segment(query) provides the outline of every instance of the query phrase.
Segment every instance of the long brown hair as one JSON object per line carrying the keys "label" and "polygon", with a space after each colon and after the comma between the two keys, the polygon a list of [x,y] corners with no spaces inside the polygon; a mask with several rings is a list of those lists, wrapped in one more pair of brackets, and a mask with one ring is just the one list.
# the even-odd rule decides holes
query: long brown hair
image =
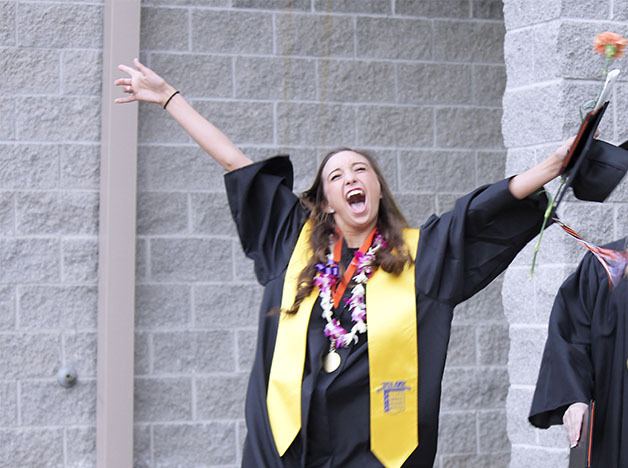
{"label": "long brown hair", "polygon": [[400,274],[406,264],[413,261],[404,242],[402,230],[409,225],[398,207],[378,165],[373,156],[365,151],[348,148],[338,148],[328,153],[320,163],[315,179],[311,187],[302,193],[300,201],[310,212],[310,218],[313,222],[312,234],[310,238],[310,244],[313,254],[305,268],[301,272],[298,279],[298,286],[294,303],[287,312],[292,314],[297,312],[302,301],[309,296],[313,289],[317,263],[326,263],[330,240],[336,237],[336,228],[333,216],[325,211],[326,201],[324,193],[322,172],[326,164],[332,156],[343,151],[351,151],[364,157],[373,169],[381,186],[381,198],[377,218],[377,228],[379,232],[386,240],[387,246],[378,250],[376,254],[375,265],[381,268],[385,271],[396,275]]}

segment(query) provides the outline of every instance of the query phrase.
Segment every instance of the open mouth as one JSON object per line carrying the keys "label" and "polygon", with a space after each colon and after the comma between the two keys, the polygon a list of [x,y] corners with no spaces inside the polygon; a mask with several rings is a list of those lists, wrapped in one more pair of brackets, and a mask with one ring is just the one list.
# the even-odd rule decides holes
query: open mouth
{"label": "open mouth", "polygon": [[361,189],[353,189],[346,194],[346,199],[351,209],[355,213],[359,213],[363,212],[366,207],[366,199],[365,192]]}

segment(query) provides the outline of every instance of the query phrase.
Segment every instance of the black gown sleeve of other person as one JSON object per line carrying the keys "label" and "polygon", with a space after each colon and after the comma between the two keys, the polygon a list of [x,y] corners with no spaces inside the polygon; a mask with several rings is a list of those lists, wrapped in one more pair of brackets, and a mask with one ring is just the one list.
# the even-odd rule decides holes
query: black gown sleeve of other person
{"label": "black gown sleeve of other person", "polygon": [[[329,347],[324,335],[320,304],[314,305],[309,324],[307,350],[302,389],[302,429],[282,459],[277,455],[268,421],[266,393],[278,323],[278,314],[268,313],[280,306],[285,272],[299,233],[308,215],[292,191],[292,167],[287,157],[280,156],[241,168],[225,175],[228,199],[245,254],[254,260],[257,279],[264,286],[255,356],[246,397],[245,414],[247,430],[241,466],[248,468],[300,467],[380,467],[381,463],[370,453],[367,332],[351,349],[344,349],[341,367],[331,375],[321,369],[321,356]],[[405,463],[404,467],[432,467],[436,453],[441,384],[454,307],[483,288],[506,268],[515,256],[539,231],[547,201],[544,195],[515,200],[508,188],[508,179],[482,187],[459,199],[451,211],[440,216],[431,216],[422,227],[416,262],[416,286],[419,369],[419,446]],[[345,311],[339,311],[341,321],[347,326],[349,320]]]}
{"label": "black gown sleeve of other person", "polygon": [[[563,414],[571,404],[577,402],[587,403],[592,399],[596,401],[592,446],[592,467],[628,467],[628,280],[624,279],[614,288],[609,288],[607,276],[601,264],[591,253],[587,253],[576,271],[562,285],[556,297],[550,316],[548,334],[530,413],[529,420],[535,427],[544,428],[562,423]],[[606,246],[616,250],[625,250],[625,239]]]}

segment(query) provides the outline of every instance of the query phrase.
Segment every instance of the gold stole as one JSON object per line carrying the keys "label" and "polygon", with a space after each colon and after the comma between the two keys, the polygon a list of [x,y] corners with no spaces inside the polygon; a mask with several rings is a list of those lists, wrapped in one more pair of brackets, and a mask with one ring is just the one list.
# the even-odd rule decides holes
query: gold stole
{"label": "gold stole", "polygon": [[[418,445],[418,358],[414,261],[410,266],[406,266],[400,275],[395,276],[378,269],[368,281],[366,299],[367,311],[370,395],[370,418],[371,452],[387,467],[400,467]],[[270,425],[279,455],[283,456],[301,428],[301,391],[306,350],[308,324],[312,308],[318,296],[318,289],[314,288],[312,292],[301,304],[297,313],[292,315],[281,313],[268,385],[267,403]],[[309,242],[312,225],[309,220],[302,229],[289,263],[284,282],[281,310],[289,309],[294,302],[299,274],[307,264],[311,254]],[[411,256],[415,260],[419,234],[419,229],[405,229],[403,235]]]}

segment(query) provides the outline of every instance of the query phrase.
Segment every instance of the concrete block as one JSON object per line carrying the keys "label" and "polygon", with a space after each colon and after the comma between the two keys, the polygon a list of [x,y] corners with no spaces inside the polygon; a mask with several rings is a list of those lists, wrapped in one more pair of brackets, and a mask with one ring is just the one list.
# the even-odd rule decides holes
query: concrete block
{"label": "concrete block", "polygon": [[435,214],[440,216],[446,212],[451,210],[455,207],[455,203],[459,196],[458,194],[436,194],[436,207]]}
{"label": "concrete block", "polygon": [[235,463],[236,455],[236,443],[235,424],[231,422],[216,422],[204,424],[167,424],[154,426],[154,461],[157,466],[200,466],[223,465]]}
{"label": "concrete block", "polygon": [[617,212],[615,220],[615,233],[614,238],[620,238],[624,233],[628,232],[628,206],[621,206],[617,208]]}
{"label": "concrete block", "polygon": [[[0,139],[7,140],[11,140],[15,139],[15,100],[12,98],[2,97],[0,100]],[[1,27],[0,31],[2,31]]]}
{"label": "concrete block", "polygon": [[309,11],[311,8],[311,4],[312,0],[232,0],[233,6],[235,8],[248,8],[259,9],[276,10],[305,11]]}
{"label": "concrete block", "polygon": [[569,440],[564,425],[557,425],[555,426],[551,426],[548,430],[537,429],[537,438],[539,446],[550,447],[564,450],[565,448],[569,447]]}
{"label": "concrete block", "polygon": [[14,195],[9,192],[0,192],[0,235],[12,235],[15,233],[14,218],[15,216],[14,211]]}
{"label": "concrete block", "polygon": [[238,421],[236,426],[237,432],[237,461],[240,465],[242,456],[241,455],[243,451],[244,444],[247,432],[246,425],[244,421]]}
{"label": "concrete block", "polygon": [[145,424],[134,424],[134,438],[133,451],[134,449],[133,464],[134,468],[149,468],[153,466],[151,448],[151,425]]}
{"label": "concrete block", "polygon": [[527,443],[521,447],[513,445],[512,450],[511,461],[510,468],[528,468],[532,466],[539,468],[547,468],[568,467],[568,449],[559,451],[555,449],[534,448]]}
{"label": "concrete block", "polygon": [[472,18],[486,19],[503,20],[504,14],[504,4],[503,0],[471,0]]}
{"label": "concrete block", "polygon": [[395,197],[402,212],[405,216],[410,226],[418,227],[424,223],[431,214],[435,212],[435,197],[432,195],[402,194]]}
{"label": "concrete block", "polygon": [[12,46],[16,45],[16,23],[15,19],[16,15],[16,9],[17,3],[13,1],[4,1],[0,3],[0,46]]}
{"label": "concrete block", "polygon": [[628,0],[615,0],[612,11],[612,15],[611,19],[614,20],[624,21],[628,19]]}
{"label": "concrete block", "polygon": [[18,409],[17,386],[17,382],[2,382],[0,385],[0,423],[4,428],[17,425],[18,421]]}
{"label": "concrete block", "polygon": [[0,330],[11,330],[15,328],[16,322],[16,316],[15,312],[16,306],[16,302],[15,287],[6,285],[0,286]]}
{"label": "concrete block", "polygon": [[[568,0],[562,0],[561,17],[564,18],[582,18],[588,20],[592,20],[596,19],[601,20],[608,19],[610,11],[610,4],[606,3],[601,3],[594,0],[582,0],[577,2],[573,2]],[[616,6],[612,8],[615,10]]]}
{"label": "concrete block", "polygon": [[473,98],[472,75],[472,65],[467,65],[431,63],[411,64],[398,64],[398,98],[401,103],[430,104],[444,105],[449,104],[470,104]]}
{"label": "concrete block", "polygon": [[501,107],[506,84],[506,70],[504,65],[473,65],[473,94],[474,102],[483,106],[488,106]]}
{"label": "concrete block", "polygon": [[66,448],[67,466],[75,468],[91,466],[96,466],[96,428],[92,426],[87,427],[72,427],[66,429]]}
{"label": "concrete block", "polygon": [[447,354],[447,366],[472,366],[476,364],[475,326],[470,325],[453,325]]}
{"label": "concrete block", "polygon": [[535,283],[535,297],[536,313],[533,318],[535,323],[547,325],[549,321],[550,312],[554,302],[557,293],[564,280],[575,270],[575,266],[558,266],[554,267],[549,265],[544,265],[539,270]]}
{"label": "concrete block", "polygon": [[194,304],[195,326],[207,329],[226,329],[255,327],[258,322],[259,306],[261,299],[261,288],[256,285],[236,285],[232,286],[226,285],[205,285],[194,287]]}
{"label": "concrete block", "polygon": [[504,452],[504,453],[477,455],[443,455],[441,463],[441,468],[464,468],[471,467],[494,468],[508,468],[510,461],[510,452]]}
{"label": "concrete block", "polygon": [[61,73],[62,79],[61,85],[62,93],[68,95],[79,95],[100,96],[102,92],[102,52],[99,50],[62,50],[62,69]]}
{"label": "concrete block", "polygon": [[421,1],[409,0],[395,0],[395,14],[404,15],[425,17],[434,18],[443,17],[466,18],[470,18],[470,5],[469,0],[425,0]]}
{"label": "concrete block", "polygon": [[403,191],[444,193],[451,192],[465,193],[473,189],[476,185],[475,156],[473,152],[463,151],[423,151],[419,152],[401,152],[399,157],[400,161],[400,176],[401,182],[400,186]]}
{"label": "concrete block", "polygon": [[183,327],[189,324],[191,307],[190,288],[186,285],[176,285],[162,284],[158,285],[145,284],[136,286],[136,327],[139,329],[163,329]]}
{"label": "concrete block", "polygon": [[100,138],[100,118],[101,102],[99,98],[89,97],[26,97],[18,101],[16,105],[16,115],[17,131],[21,139],[45,141],[66,141],[99,142]]}
{"label": "concrete block", "polygon": [[98,224],[98,208],[99,200],[97,192],[34,192],[19,194],[16,198],[16,228],[18,233],[25,234],[97,234]]}
{"label": "concrete block", "polygon": [[142,281],[146,280],[149,274],[149,267],[150,267],[148,258],[149,252],[149,241],[145,239],[138,238],[136,244],[136,277],[137,281]]}
{"label": "concrete block", "polygon": [[59,245],[56,240],[48,239],[0,239],[0,263],[3,267],[0,271],[0,283],[56,282],[60,280],[60,270]]}
{"label": "concrete block", "polygon": [[189,281],[193,282],[206,281],[224,281],[229,279],[233,276],[232,251],[230,241],[219,239],[153,239],[150,246],[151,268],[152,278],[158,281]]}
{"label": "concrete block", "polygon": [[194,103],[195,108],[203,115],[210,117],[213,124],[225,131],[234,142],[238,143],[270,144],[274,141],[273,116],[273,107],[271,103],[248,102],[211,102],[203,101]]}
{"label": "concrete block", "polygon": [[559,18],[561,14],[561,2],[554,2],[548,3],[543,0],[508,0],[504,2],[504,18],[506,29],[509,31],[536,24],[553,20]]}
{"label": "concrete block", "polygon": [[231,0],[149,0],[152,5],[176,6],[189,6],[212,7],[227,7],[231,6]]}
{"label": "concrete block", "polygon": [[56,188],[59,180],[58,171],[59,147],[55,145],[7,144],[0,144],[0,179],[3,189],[45,189]]}
{"label": "concrete block", "polygon": [[[595,100],[603,83],[582,83],[570,80],[565,82],[563,89],[562,102],[563,109],[567,110],[563,123],[563,131],[564,139],[571,135],[576,134],[581,122],[579,109],[581,105],[587,101]],[[611,116],[615,114],[614,106],[617,104],[611,100],[611,102],[598,128],[605,139],[609,139],[614,132],[613,122]]]}
{"label": "concrete block", "polygon": [[356,29],[357,45],[357,57],[366,57],[392,59],[425,60],[431,59],[433,42],[431,20],[420,20],[362,17],[358,17]]}
{"label": "concrete block", "polygon": [[192,416],[192,388],[191,379],[182,377],[176,378],[142,378],[135,378],[134,399],[134,420],[138,422],[173,421],[190,420]]}
{"label": "concrete block", "polygon": [[314,104],[286,103],[278,103],[277,108],[277,135],[278,143],[282,145],[298,145],[341,146],[352,146],[355,142],[355,110],[352,106],[346,105]]}
{"label": "concrete block", "polygon": [[433,146],[433,109],[425,107],[360,106],[357,111],[357,140],[359,145],[376,146],[397,146],[404,147]]}
{"label": "concrete block", "polygon": [[137,234],[146,235],[180,234],[188,231],[188,196],[184,193],[158,192],[139,192],[137,204]]}
{"label": "concrete block", "polygon": [[59,186],[68,189],[99,189],[100,153],[100,145],[76,145],[64,144],[59,146],[59,159],[60,169]]}
{"label": "concrete block", "polygon": [[235,225],[232,219],[230,210],[228,204],[226,194],[222,193],[196,193],[191,195],[191,218],[192,232],[200,234],[215,235],[229,235],[233,236],[237,235]]}
{"label": "concrete block", "polygon": [[504,324],[478,325],[477,332],[478,363],[481,365],[500,366],[504,366],[508,364],[508,356],[510,344],[508,329],[508,324]]}
{"label": "concrete block", "polygon": [[[192,51],[233,54],[272,54],[273,47],[272,15],[268,14],[233,11],[197,10],[192,10],[191,30]],[[252,30],[256,34],[251,34]]]}
{"label": "concrete block", "polygon": [[509,355],[509,368],[511,376],[511,384],[535,385],[538,375],[542,355],[547,335],[545,328],[511,328],[510,333],[511,345]]}
{"label": "concrete block", "polygon": [[321,57],[354,57],[354,27],[352,18],[342,16],[322,15],[280,14],[275,17],[275,27],[277,54],[282,55],[291,55]]}
{"label": "concrete block", "polygon": [[155,333],[153,337],[154,369],[156,374],[165,373],[196,373],[231,372],[235,370],[235,338],[233,332],[222,330],[223,331],[189,332]]}
{"label": "concrete block", "polygon": [[86,48],[97,49],[102,47],[103,37],[103,8],[98,5],[27,3],[18,5],[17,18],[17,35],[19,39],[18,45],[24,47],[59,48]]}
{"label": "concrete block", "polygon": [[257,337],[257,332],[254,330],[237,330],[237,370],[248,372],[251,370],[253,363]]}
{"label": "concrete block", "polygon": [[533,388],[515,388],[511,387],[508,393],[506,406],[507,414],[507,426],[509,439],[513,445],[518,444],[529,444],[536,441],[535,430],[533,426],[528,422],[528,417],[533,395]]}
{"label": "concrete block", "polygon": [[[561,43],[564,39],[561,33],[561,22],[553,22],[540,24],[530,29],[533,35],[532,44],[534,50],[543,51],[545,53],[535,53],[533,70],[536,82],[547,81],[557,79],[564,78],[564,73],[561,69],[565,59],[562,55],[561,49],[564,47]],[[582,52],[588,53],[589,50],[577,53],[577,60],[570,56],[569,60],[578,61],[584,55]]]}
{"label": "concrete block", "polygon": [[234,260],[234,274],[236,280],[241,281],[256,282],[257,280],[254,271],[254,262],[245,256],[242,250],[239,240],[233,240]]}
{"label": "concrete block", "polygon": [[506,369],[492,368],[446,368],[443,380],[442,410],[464,410],[477,408],[488,409],[503,407],[508,389],[508,373]]}
{"label": "concrete block", "polygon": [[97,334],[94,332],[76,332],[64,336],[64,350],[65,362],[73,365],[81,379],[88,378],[96,378]]}
{"label": "concrete block", "polygon": [[502,151],[488,152],[478,151],[476,157],[476,170],[477,174],[476,185],[479,186],[486,184],[490,184],[499,181],[505,177],[506,151]]}
{"label": "concrete block", "polygon": [[[60,85],[59,51],[49,50],[20,48],[0,49],[0,92],[9,95],[58,94]],[[29,79],[23,79],[26,75]]]}
{"label": "concrete block", "polygon": [[441,147],[478,148],[492,148],[499,149],[503,147],[502,124],[502,109],[443,108],[436,111],[436,144]]}
{"label": "concrete block", "polygon": [[479,411],[477,415],[478,423],[478,441],[479,451],[482,453],[507,452],[510,450],[510,442],[507,435],[506,425],[507,415],[505,410],[499,410],[495,411]]}
{"label": "concrete block", "polygon": [[505,31],[503,23],[499,22],[479,22],[449,21],[435,20],[434,25],[434,37],[440,39],[434,42],[434,56],[446,61],[471,62],[478,62],[500,64],[504,64],[503,43]]}
{"label": "concrete block", "polygon": [[534,149],[530,148],[509,148],[507,152],[507,156],[505,168],[505,177],[509,177],[522,172],[533,166],[536,161],[536,153]]}
{"label": "concrete block", "polygon": [[214,97],[233,97],[232,58],[221,56],[165,54],[152,53],[151,58],[151,68],[155,70],[168,82],[177,88],[187,97],[201,97],[205,98]]}
{"label": "concrete block", "polygon": [[[141,12],[141,22],[140,41],[142,50],[159,50],[186,51],[190,49],[189,38],[190,34],[189,27],[189,13],[186,9],[142,7]],[[160,70],[154,70],[159,74]]]}
{"label": "concrete block", "polygon": [[95,239],[66,239],[62,240],[62,261],[63,281],[67,283],[96,283],[98,271],[98,241]]}
{"label": "concrete block", "polygon": [[327,60],[319,62],[318,70],[318,87],[321,100],[356,102],[394,102],[396,97],[395,88],[395,68],[393,63],[366,62]]}
{"label": "concrete block", "polygon": [[94,423],[96,415],[96,380],[81,379],[80,375],[75,387],[68,389],[62,387],[53,379],[42,381],[27,381],[21,383],[20,400],[20,414],[22,424],[28,426],[44,426],[80,424],[84,425]]}
{"label": "concrete block", "polygon": [[399,165],[397,151],[393,150],[386,150],[378,149],[376,150],[368,151],[371,156],[373,156],[381,171],[383,176],[383,178],[392,192],[400,191],[399,176]]}
{"label": "concrete block", "polygon": [[483,321],[492,321],[503,322],[504,319],[501,296],[502,286],[502,276],[500,276],[481,291],[468,300],[457,306],[454,313],[458,323],[475,323]]}
{"label": "concrete block", "polygon": [[[535,82],[536,78],[534,65],[537,58],[536,54],[529,53],[530,44],[535,44],[536,39],[536,35],[540,33],[541,26],[519,30],[507,30],[504,39],[504,46],[505,64],[508,81],[508,88],[511,89],[530,84]],[[551,44],[544,44],[550,50]]]}
{"label": "concrete block", "polygon": [[42,466],[42,460],[46,461],[46,466],[64,466],[64,461],[63,442],[64,432],[63,428],[45,429],[30,428],[26,429],[0,429],[0,465],[8,467],[33,468],[38,468]]}
{"label": "concrete block", "polygon": [[96,325],[97,305],[97,286],[20,286],[18,295],[19,305],[19,327],[25,329],[95,329]]}
{"label": "concrete block", "polygon": [[388,0],[345,0],[314,0],[314,10],[329,13],[337,12],[348,13],[356,13],[379,14],[389,15],[392,13],[391,2]]}
{"label": "concrete block", "polygon": [[316,100],[316,69],[314,61],[290,57],[273,58],[245,57],[237,57],[235,63],[235,89],[236,97],[248,99],[273,99],[286,101],[294,99],[301,100]]}
{"label": "concrete block", "polygon": [[196,383],[196,398],[195,402],[197,419],[202,420],[229,419],[244,418],[244,400],[248,379],[248,374],[240,374],[233,376],[218,376],[210,378],[199,378]]}
{"label": "concrete block", "polygon": [[[192,141],[187,134],[172,117],[159,106],[154,104],[140,103],[139,108],[138,131],[138,141],[141,143],[159,144],[157,143],[188,143]],[[179,149],[170,148],[170,151],[174,152]],[[143,148],[140,146],[140,153]]]}
{"label": "concrete block", "polygon": [[134,373],[135,377],[146,376],[151,373],[151,334],[146,332],[135,332],[134,355]]}
{"label": "concrete block", "polygon": [[519,90],[511,90],[507,88],[504,95],[503,106],[502,128],[504,144],[507,148],[522,146],[527,146],[544,142],[560,140],[563,136],[564,111],[562,107],[562,99],[563,85],[559,83],[551,83],[541,86]]}
{"label": "concrete block", "polygon": [[140,146],[138,154],[138,187],[139,191],[160,190],[200,190],[224,192],[224,185],[223,178],[224,170],[199,148],[195,147]]}
{"label": "concrete block", "polygon": [[475,453],[477,448],[478,441],[477,441],[476,418],[475,412],[457,412],[453,413],[445,412],[441,413],[440,418],[438,441],[438,451],[441,453]]}

